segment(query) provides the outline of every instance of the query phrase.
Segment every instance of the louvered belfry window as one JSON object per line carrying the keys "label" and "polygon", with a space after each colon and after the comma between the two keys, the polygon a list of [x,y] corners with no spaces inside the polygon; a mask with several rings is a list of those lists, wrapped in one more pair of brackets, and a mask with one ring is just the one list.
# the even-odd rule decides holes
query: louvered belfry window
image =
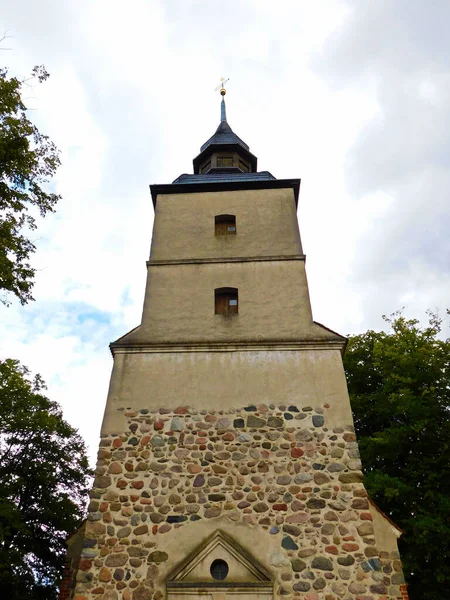
{"label": "louvered belfry window", "polygon": [[225,215],[219,215],[215,216],[215,235],[236,235],[236,219],[235,215],[229,215],[223,214]]}
{"label": "louvered belfry window", "polygon": [[227,316],[234,315],[238,314],[238,288],[216,288],[215,291],[215,314],[223,315]]}
{"label": "louvered belfry window", "polygon": [[217,167],[233,167],[233,157],[217,157]]}

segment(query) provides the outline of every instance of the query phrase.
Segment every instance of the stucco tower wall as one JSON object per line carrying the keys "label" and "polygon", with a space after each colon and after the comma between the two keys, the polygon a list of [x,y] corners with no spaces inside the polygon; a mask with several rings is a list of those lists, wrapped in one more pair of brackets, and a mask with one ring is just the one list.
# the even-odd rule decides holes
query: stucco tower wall
{"label": "stucco tower wall", "polygon": [[116,409],[137,410],[143,409],[157,410],[161,407],[173,410],[180,405],[187,405],[199,411],[205,408],[217,410],[240,408],[249,404],[295,404],[317,406],[326,405],[327,420],[330,427],[353,425],[340,351],[336,349],[318,350],[258,350],[244,351],[154,352],[116,353],[102,429],[102,435],[124,430],[127,421],[124,412]]}
{"label": "stucco tower wall", "polygon": [[[224,259],[234,257],[248,257],[293,256],[303,254],[297,221],[294,194],[292,189],[273,189],[271,190],[247,190],[166,195],[159,195],[156,206],[150,260],[155,261],[210,258]],[[236,216],[237,236],[214,236],[214,217],[221,214],[231,214]]]}
{"label": "stucco tower wall", "polygon": [[[294,194],[291,188],[283,189],[230,191],[226,192],[158,195],[141,325],[119,341],[124,344],[140,344],[250,341],[255,342],[284,340],[289,341],[324,339],[339,339],[337,335],[313,323],[303,254],[297,220]],[[214,314],[214,290],[221,287],[231,287],[239,289],[239,314],[232,319]],[[237,235],[214,235],[214,217],[223,214],[233,214],[236,218]]]}

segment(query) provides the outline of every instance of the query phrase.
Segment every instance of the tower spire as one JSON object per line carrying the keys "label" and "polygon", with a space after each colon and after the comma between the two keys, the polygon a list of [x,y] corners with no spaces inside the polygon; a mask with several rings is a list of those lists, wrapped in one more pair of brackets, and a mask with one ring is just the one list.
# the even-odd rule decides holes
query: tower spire
{"label": "tower spire", "polygon": [[221,104],[221,122],[223,121],[227,121],[226,114],[225,96],[226,94],[225,84],[229,81],[229,78],[225,79],[227,78],[222,77],[221,80],[221,84],[214,90],[216,91],[220,89],[220,93],[222,97]]}
{"label": "tower spire", "polygon": [[226,115],[226,108],[225,101],[224,97],[222,97],[221,104],[221,121],[225,121],[227,120]]}

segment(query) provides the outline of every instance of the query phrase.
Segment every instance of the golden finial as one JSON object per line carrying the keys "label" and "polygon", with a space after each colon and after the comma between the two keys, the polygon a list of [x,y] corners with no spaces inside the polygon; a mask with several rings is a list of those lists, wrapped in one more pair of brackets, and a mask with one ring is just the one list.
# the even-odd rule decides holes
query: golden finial
{"label": "golden finial", "polygon": [[229,78],[226,78],[222,77],[221,80],[221,84],[215,88],[215,91],[218,91],[220,88],[220,94],[223,96],[225,96],[226,92],[225,85],[229,80]]}

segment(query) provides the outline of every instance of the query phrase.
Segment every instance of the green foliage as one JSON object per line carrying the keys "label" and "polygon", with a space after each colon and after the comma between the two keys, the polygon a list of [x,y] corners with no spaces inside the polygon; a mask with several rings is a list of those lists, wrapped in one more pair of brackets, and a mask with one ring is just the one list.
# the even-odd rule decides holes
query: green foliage
{"label": "green foliage", "polygon": [[350,338],[344,362],[368,492],[379,505],[404,531],[400,547],[411,600],[441,600],[450,596],[450,339],[441,339],[442,321],[436,314],[429,312],[429,324],[422,328],[417,320],[408,320],[399,313],[385,319],[391,326],[389,333],[370,331]]}
{"label": "green foliage", "polygon": [[[42,217],[53,210],[60,196],[44,191],[45,185],[55,173],[60,163],[58,152],[55,145],[28,119],[26,107],[22,99],[22,88],[27,83],[14,77],[8,78],[6,69],[0,69],[0,289],[13,294],[24,304],[33,299],[31,293],[35,271],[29,263],[30,256],[35,250],[35,246],[29,236],[32,230],[36,230],[36,220],[32,213],[39,212]],[[48,72],[41,66],[33,68],[33,78],[41,82],[48,78]],[[8,304],[6,295],[0,302]]]}
{"label": "green foliage", "polygon": [[8,359],[0,362],[0,588],[2,596],[11,600],[48,600],[57,598],[57,589],[65,557],[65,539],[80,525],[83,515],[89,477],[90,473],[83,440],[71,426],[63,420],[60,407],[43,395],[45,384],[38,374],[32,379],[28,370],[16,361]]}

